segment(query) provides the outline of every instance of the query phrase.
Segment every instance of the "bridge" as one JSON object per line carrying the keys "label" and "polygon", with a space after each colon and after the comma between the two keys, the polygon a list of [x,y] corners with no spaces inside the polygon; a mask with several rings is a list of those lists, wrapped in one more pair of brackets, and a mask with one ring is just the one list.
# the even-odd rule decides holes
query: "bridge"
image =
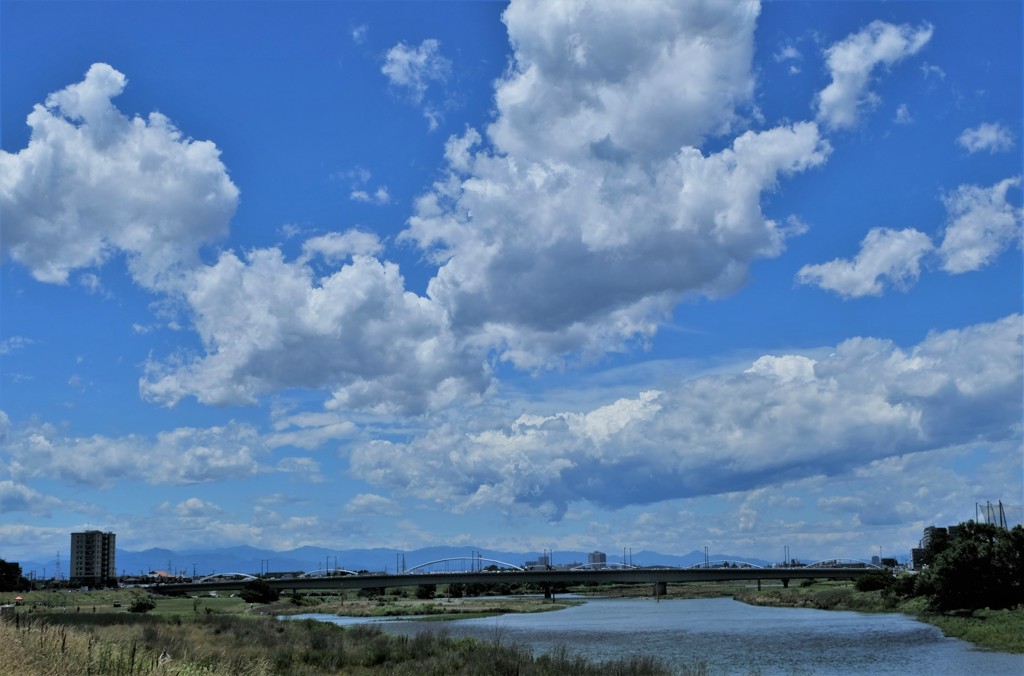
{"label": "bridge", "polygon": [[[785,587],[793,579],[855,579],[878,571],[861,563],[857,566],[817,567],[744,568],[721,567],[711,568],[606,568],[595,570],[512,570],[486,571],[381,573],[323,577],[266,578],[267,584],[280,591],[387,588],[443,584],[532,584],[545,590],[545,595],[550,596],[551,587],[592,583],[629,583],[654,585],[654,595],[664,595],[668,583],[723,581],[780,581]],[[151,587],[151,591],[167,594],[191,593],[240,589],[246,583],[238,581],[212,581],[204,582],[159,584]]]}

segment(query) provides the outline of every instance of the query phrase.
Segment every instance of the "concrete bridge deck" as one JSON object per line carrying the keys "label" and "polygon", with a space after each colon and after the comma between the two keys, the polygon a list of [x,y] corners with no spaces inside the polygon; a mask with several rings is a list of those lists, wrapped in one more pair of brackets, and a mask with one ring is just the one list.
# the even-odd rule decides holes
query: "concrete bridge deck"
{"label": "concrete bridge deck", "polygon": [[[793,579],[853,579],[878,571],[873,568],[840,567],[836,568],[710,568],[690,569],[656,568],[584,570],[547,570],[484,572],[449,572],[394,574],[368,574],[311,578],[266,578],[267,583],[280,591],[306,590],[388,588],[434,584],[533,584],[540,587],[592,583],[638,583],[659,584],[716,581],[782,581],[786,586]],[[245,585],[245,581],[222,581],[224,582],[158,584],[150,587],[151,591],[168,594],[237,590]]]}

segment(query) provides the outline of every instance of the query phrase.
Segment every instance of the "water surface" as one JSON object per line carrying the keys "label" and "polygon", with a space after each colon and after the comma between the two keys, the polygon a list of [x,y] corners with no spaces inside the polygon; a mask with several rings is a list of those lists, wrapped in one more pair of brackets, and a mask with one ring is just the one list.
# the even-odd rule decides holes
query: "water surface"
{"label": "water surface", "polygon": [[657,655],[670,665],[682,669],[706,661],[712,673],[745,674],[971,674],[975,675],[1024,674],[1024,656],[985,651],[959,640],[945,637],[937,628],[902,614],[882,614],[750,606],[727,598],[680,600],[624,599],[590,599],[584,604],[556,612],[521,614],[439,623],[413,619],[349,618],[326,615],[299,616],[346,624],[373,622],[389,633],[413,635],[426,630],[526,646],[538,654],[564,647],[593,659],[605,660],[634,655]]}

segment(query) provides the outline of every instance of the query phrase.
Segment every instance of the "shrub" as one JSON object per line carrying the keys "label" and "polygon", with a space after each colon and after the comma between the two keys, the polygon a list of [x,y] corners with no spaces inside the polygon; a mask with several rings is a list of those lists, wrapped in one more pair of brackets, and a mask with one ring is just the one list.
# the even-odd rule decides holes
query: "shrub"
{"label": "shrub", "polygon": [[141,597],[132,602],[128,609],[129,612],[134,613],[145,613],[153,610],[156,606],[154,601],[146,597]]}
{"label": "shrub", "polygon": [[895,579],[890,573],[883,571],[876,571],[857,579],[855,583],[855,587],[857,591],[864,592],[887,590],[892,587]]}

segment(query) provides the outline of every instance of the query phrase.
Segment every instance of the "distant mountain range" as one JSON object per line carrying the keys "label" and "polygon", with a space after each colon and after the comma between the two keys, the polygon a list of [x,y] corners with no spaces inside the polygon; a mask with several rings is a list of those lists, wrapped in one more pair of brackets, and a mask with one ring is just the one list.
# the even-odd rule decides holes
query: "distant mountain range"
{"label": "distant mountain range", "polygon": [[[409,551],[385,548],[338,550],[307,546],[286,551],[276,551],[244,546],[226,548],[178,551],[156,548],[136,552],[118,549],[116,553],[116,566],[119,574],[136,575],[158,570],[187,576],[229,572],[247,573],[326,570],[338,567],[355,571],[394,572],[441,559],[463,557],[478,557],[520,566],[529,561],[537,561],[543,554],[539,552],[510,552],[463,547],[432,547]],[[704,562],[705,554],[696,550],[683,556],[671,555],[648,551],[631,553],[631,564],[638,566],[657,565],[687,567]],[[54,576],[56,560],[45,561],[19,561],[26,576],[34,572],[37,578]],[[555,551],[550,553],[552,564],[558,566],[573,563],[587,563],[589,552]],[[767,561],[755,558],[721,554],[709,554],[709,560],[741,561],[761,566],[772,565]],[[607,552],[607,562],[622,563],[622,552]],[[61,575],[68,578],[69,567],[66,560],[61,562]]]}

